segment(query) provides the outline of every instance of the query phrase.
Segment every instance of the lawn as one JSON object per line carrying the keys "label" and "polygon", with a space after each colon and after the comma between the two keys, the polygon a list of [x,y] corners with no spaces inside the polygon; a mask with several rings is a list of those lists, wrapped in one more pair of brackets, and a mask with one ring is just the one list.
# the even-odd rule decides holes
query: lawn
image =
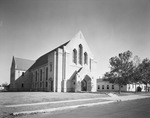
{"label": "lawn", "polygon": [[44,92],[0,92],[0,106],[6,105],[23,104],[31,103],[46,102],[54,101],[65,100],[81,99],[90,98],[107,97],[107,95],[98,93],[60,93]]}

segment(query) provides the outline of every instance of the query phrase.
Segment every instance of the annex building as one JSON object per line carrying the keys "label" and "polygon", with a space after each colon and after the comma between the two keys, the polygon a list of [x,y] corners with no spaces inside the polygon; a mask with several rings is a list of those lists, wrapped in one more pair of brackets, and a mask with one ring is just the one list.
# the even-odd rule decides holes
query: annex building
{"label": "annex building", "polygon": [[[97,79],[97,91],[102,92],[115,92],[119,91],[119,85],[118,84],[110,83],[109,81],[105,81],[101,79]],[[129,83],[131,84],[128,84],[121,86],[121,91],[126,92],[132,92],[139,91],[139,89],[138,89],[140,86],[141,90],[140,91],[145,92],[146,90],[146,85],[142,83],[136,83],[138,84],[133,83]],[[148,86],[147,90],[149,91],[150,90],[150,86],[148,84],[147,88]]]}
{"label": "annex building", "polygon": [[63,44],[49,52],[45,54],[40,57],[35,61],[29,60],[13,57],[10,72],[10,91],[39,91],[60,92],[73,92],[84,91],[88,91],[92,92],[97,91],[96,76],[96,62],[92,53],[81,31],[79,31],[75,36],[75,37]]}

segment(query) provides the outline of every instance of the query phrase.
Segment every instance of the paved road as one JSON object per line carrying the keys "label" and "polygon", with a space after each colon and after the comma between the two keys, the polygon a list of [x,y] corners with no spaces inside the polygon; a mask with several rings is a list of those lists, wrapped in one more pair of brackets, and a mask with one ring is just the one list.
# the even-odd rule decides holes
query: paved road
{"label": "paved road", "polygon": [[127,101],[102,105],[91,107],[82,107],[77,109],[71,110],[61,111],[53,113],[49,113],[37,114],[33,115],[21,116],[21,118],[150,118],[150,98],[146,98],[146,99],[135,100],[131,101]]}

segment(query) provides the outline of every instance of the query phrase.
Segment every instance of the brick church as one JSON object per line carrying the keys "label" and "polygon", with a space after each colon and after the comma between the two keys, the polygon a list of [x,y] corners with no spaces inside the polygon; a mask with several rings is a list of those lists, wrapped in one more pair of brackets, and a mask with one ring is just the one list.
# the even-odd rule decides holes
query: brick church
{"label": "brick church", "polygon": [[10,71],[10,91],[39,91],[60,92],[77,92],[82,91],[95,92],[96,90],[96,62],[90,49],[81,31],[79,31],[75,36],[74,38],[45,54],[40,57],[35,61],[24,59],[13,57],[11,66]]}

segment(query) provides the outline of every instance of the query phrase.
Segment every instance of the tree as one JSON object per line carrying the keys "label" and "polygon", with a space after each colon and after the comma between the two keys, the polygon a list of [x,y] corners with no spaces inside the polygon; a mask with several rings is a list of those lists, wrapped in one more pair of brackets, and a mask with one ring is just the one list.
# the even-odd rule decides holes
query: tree
{"label": "tree", "polygon": [[6,82],[2,84],[2,87],[7,87],[8,85],[8,83]]}
{"label": "tree", "polygon": [[104,76],[104,80],[106,80],[110,82],[111,83],[118,84],[119,88],[119,95],[121,92],[121,88],[122,86],[127,84],[128,82],[129,84],[129,77],[131,76],[133,68],[133,61],[131,61],[132,53],[131,51],[125,51],[127,52],[119,53],[119,55],[114,57],[110,58],[109,63],[110,61],[110,67],[111,65],[110,70],[111,68],[110,72],[107,72]]}
{"label": "tree", "polygon": [[140,68],[139,64],[140,66],[140,58],[137,56],[135,56],[133,60],[133,68],[130,82],[133,83],[135,83],[135,94],[137,91],[136,87],[137,89],[136,85],[139,83],[141,83],[142,79],[141,80]]}
{"label": "tree", "polygon": [[140,65],[140,71],[142,79],[142,81],[146,86],[146,93],[147,91],[147,86],[150,82],[150,60],[146,58],[144,59],[143,59],[142,63]]}

